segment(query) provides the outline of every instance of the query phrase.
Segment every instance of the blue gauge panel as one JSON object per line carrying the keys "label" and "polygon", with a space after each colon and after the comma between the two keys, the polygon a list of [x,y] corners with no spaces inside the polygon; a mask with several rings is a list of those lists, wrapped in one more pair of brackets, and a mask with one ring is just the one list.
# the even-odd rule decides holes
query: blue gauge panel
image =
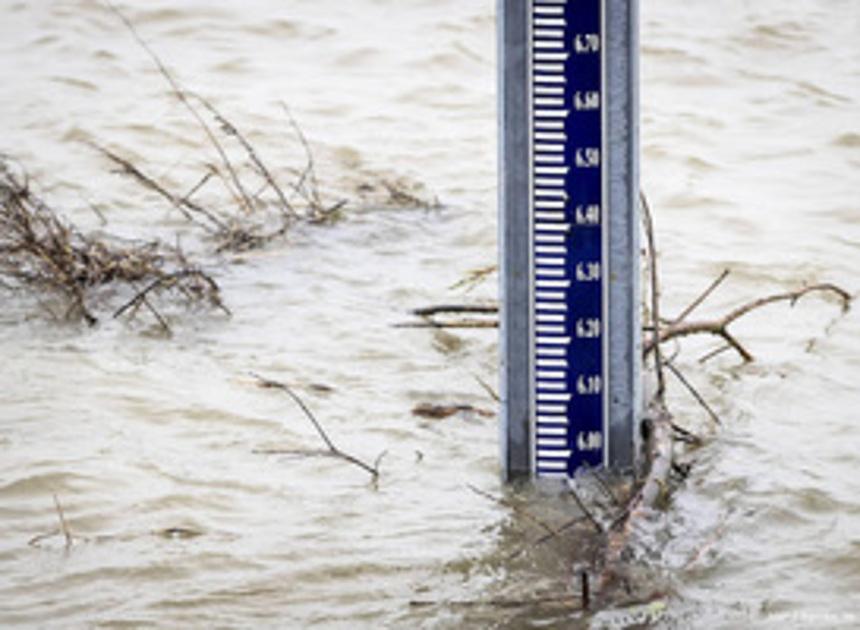
{"label": "blue gauge panel", "polygon": [[532,296],[532,410],[534,471],[538,477],[573,477],[581,467],[598,467],[605,464],[607,367],[605,335],[606,303],[606,247],[603,88],[603,0],[530,0],[530,165],[531,175],[530,198]]}

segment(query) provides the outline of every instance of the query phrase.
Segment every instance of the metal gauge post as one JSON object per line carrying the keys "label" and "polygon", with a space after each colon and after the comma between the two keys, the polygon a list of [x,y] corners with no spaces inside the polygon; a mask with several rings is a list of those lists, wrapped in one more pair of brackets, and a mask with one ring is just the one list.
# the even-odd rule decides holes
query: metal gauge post
{"label": "metal gauge post", "polygon": [[500,7],[501,75],[501,183],[503,450],[505,478],[522,476],[571,478],[581,469],[608,466],[623,468],[632,464],[635,420],[639,409],[638,248],[637,202],[636,3],[632,0],[502,0]]}

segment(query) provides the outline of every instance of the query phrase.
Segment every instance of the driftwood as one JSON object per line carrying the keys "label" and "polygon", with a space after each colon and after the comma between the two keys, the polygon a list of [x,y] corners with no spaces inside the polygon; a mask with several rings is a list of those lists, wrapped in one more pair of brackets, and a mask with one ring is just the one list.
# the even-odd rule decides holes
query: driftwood
{"label": "driftwood", "polygon": [[[779,302],[788,302],[793,306],[801,298],[812,293],[828,293],[837,297],[844,312],[850,308],[853,296],[843,288],[831,283],[820,283],[755,299],[739,306],[719,318],[687,322],[686,317],[704,301],[729,274],[727,269],[677,319],[667,322],[661,321],[659,339],[660,343],[695,335],[710,335],[720,337],[729,344],[714,351],[720,353],[733,348],[747,362],[755,360],[753,356],[727,328],[742,317],[765,306]],[[497,304],[440,304],[413,309],[410,313],[422,319],[394,324],[398,328],[499,328],[498,319],[453,318],[441,320],[437,316],[470,315],[498,315],[499,309]],[[652,334],[655,329],[653,324],[645,327],[648,338],[643,345],[643,351],[646,357],[654,353],[657,347],[657,337]],[[713,353],[703,357],[703,362],[713,357]]]}

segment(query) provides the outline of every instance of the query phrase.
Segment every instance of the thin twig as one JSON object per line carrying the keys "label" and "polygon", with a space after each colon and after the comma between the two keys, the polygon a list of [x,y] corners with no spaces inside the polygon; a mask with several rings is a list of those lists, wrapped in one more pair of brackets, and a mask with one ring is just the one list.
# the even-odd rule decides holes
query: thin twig
{"label": "thin twig", "polygon": [[245,190],[238,175],[225,150],[209,126],[188,99],[187,92],[181,86],[159,57],[140,35],[132,22],[113,4],[108,0],[104,0],[106,7],[120,19],[129,31],[132,36],[151,59],[164,79],[168,82],[174,95],[192,116],[203,131],[218,154],[224,166],[227,170],[238,194],[238,199],[248,212],[252,211],[253,207],[249,196]]}
{"label": "thin twig", "polygon": [[469,271],[465,276],[449,287],[449,290],[454,290],[463,288],[465,292],[469,292],[484,280],[488,276],[498,270],[498,266],[495,264]]}
{"label": "thin twig", "polygon": [[293,190],[304,199],[313,214],[315,219],[319,220],[339,209],[346,202],[339,202],[327,210],[323,206],[319,190],[319,184],[316,173],[314,156],[309,143],[301,127],[296,120],[286,103],[282,101],[281,104],[290,124],[305,152],[306,158],[306,165],[297,182],[292,185]]}
{"label": "thin twig", "polygon": [[64,537],[66,550],[67,549],[71,548],[73,544],[73,537],[71,533],[67,522],[65,518],[64,511],[56,493],[52,493],[53,500],[60,523],[62,533]]}
{"label": "thin twig", "polygon": [[[660,293],[655,230],[652,213],[645,193],[640,190],[640,198],[643,211],[643,221],[648,245],[651,301],[651,317],[655,332],[653,338],[659,340],[661,335],[660,330]],[[665,391],[665,378],[663,368],[662,350],[659,341],[654,345],[657,381],[658,383],[656,397],[661,398]]]}
{"label": "thin twig", "polygon": [[473,374],[473,376],[478,383],[487,393],[495,402],[499,403],[501,400],[497,392],[485,381],[477,374]]}
{"label": "thin twig", "polygon": [[218,297],[219,288],[217,284],[212,278],[198,270],[192,269],[186,269],[173,273],[161,275],[152,281],[143,289],[134,294],[136,295],[115,311],[113,317],[118,318],[130,309],[138,307],[152,292],[163,289],[178,286],[178,282],[184,279],[193,278],[201,281],[207,285],[210,301],[229,316],[231,311],[222,303]]}
{"label": "thin twig", "polygon": [[513,510],[517,514],[541,527],[550,535],[557,536],[558,532],[544,521],[509,500],[496,497],[489,493],[479,489],[471,484],[466,484],[467,488],[476,494],[493,502],[505,508]]}
{"label": "thin twig", "polygon": [[707,353],[698,359],[699,364],[703,364],[721,354],[732,349],[731,345],[726,344],[719,347]]}
{"label": "thin twig", "polygon": [[172,336],[172,330],[165,318],[161,314],[151,303],[147,296],[143,295],[141,299],[142,303],[153,316],[154,316],[161,327],[165,335],[168,337]]}
{"label": "thin twig", "polygon": [[288,220],[297,219],[297,214],[273,176],[252,145],[233,123],[228,120],[212,103],[200,94],[193,92],[187,92],[207,109],[220,125],[223,131],[227,134],[235,137],[261,176],[274,191],[278,198],[280,203],[282,215]]}
{"label": "thin twig", "polygon": [[209,165],[203,177],[180,199],[184,202],[187,202],[195,194],[205,186],[211,178],[212,176],[216,174],[216,169]]}
{"label": "thin twig", "polygon": [[723,270],[720,276],[713,281],[709,287],[678,316],[673,323],[678,324],[682,322],[716,290],[726,279],[730,275],[730,271],[728,268]]}
{"label": "thin twig", "polygon": [[289,386],[284,383],[265,378],[251,372],[251,376],[258,380],[259,387],[278,389],[287,394],[300,408],[313,425],[317,433],[326,445],[331,454],[361,468],[370,474],[374,482],[378,479],[379,475],[378,463],[381,462],[382,456],[377,458],[377,466],[370,465],[340,449],[334,444],[321,424],[303,401]]}
{"label": "thin twig", "polygon": [[384,458],[387,456],[388,452],[387,450],[383,450],[377,457],[374,462],[372,467],[378,474],[380,470],[380,466]]}
{"label": "thin twig", "polygon": [[572,486],[568,486],[568,490],[583,513],[593,525],[598,533],[602,534],[605,530],[601,524],[587,507]]}
{"label": "thin twig", "polygon": [[682,384],[695,399],[706,411],[713,421],[718,425],[723,425],[719,417],[699,392],[673,363],[670,362],[666,364],[670,371]]}
{"label": "thin twig", "polygon": [[[225,233],[229,229],[227,225],[213,213],[194,202],[190,200],[190,196],[206,181],[205,177],[187,196],[179,197],[169,191],[162,185],[128,160],[108,149],[95,143],[87,143],[93,148],[113,162],[122,169],[122,173],[130,176],[144,186],[161,196],[182,213],[185,218],[211,232],[215,232],[215,228]],[[216,227],[214,228],[206,223],[197,219],[195,215],[200,215]],[[212,173],[211,169],[208,174]]]}

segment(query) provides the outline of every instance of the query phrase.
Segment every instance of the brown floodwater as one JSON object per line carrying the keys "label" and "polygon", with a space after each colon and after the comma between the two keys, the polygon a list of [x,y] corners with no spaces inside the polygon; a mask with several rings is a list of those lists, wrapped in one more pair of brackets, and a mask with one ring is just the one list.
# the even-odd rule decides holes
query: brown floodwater
{"label": "brown floodwater", "polygon": [[[496,259],[495,6],[490,0],[130,1],[123,9],[179,79],[216,103],[277,169],[304,160],[280,105],[287,102],[316,151],[318,175],[333,189],[350,190],[365,177],[404,178],[424,184],[444,205],[432,210],[353,204],[336,226],[298,226],[284,241],[239,257],[205,255],[171,208],[114,172],[86,141],[118,148],[159,176],[190,183],[212,157],[187,114],[120,21],[95,0],[3,1],[0,7],[0,151],[25,163],[48,199],[84,228],[102,229],[94,203],[114,233],[169,238],[179,231],[221,283],[233,318],[200,312],[176,318],[172,339],[154,334],[147,323],[104,320],[94,328],[50,322],[30,299],[2,294],[0,333],[0,626],[34,628],[436,628],[621,627],[647,612],[657,627],[856,627],[860,622],[860,438],[860,321],[856,309],[841,317],[834,301],[810,296],[792,308],[779,304],[739,322],[735,330],[758,360],[744,367],[727,353],[702,367],[697,358],[714,346],[708,340],[685,343],[679,361],[725,423],[696,457],[691,477],[675,496],[661,524],[643,540],[641,559],[665,597],[657,608],[577,617],[554,605],[474,605],[572,590],[575,535],[518,554],[539,533],[527,519],[466,487],[499,493],[496,421],[474,412],[436,420],[413,416],[415,404],[494,405],[476,378],[496,382],[495,332],[448,333],[392,327],[419,305],[495,298],[493,278],[468,293],[452,284]],[[642,181],[656,210],[666,312],[678,312],[726,267],[733,273],[700,314],[714,314],[750,297],[825,280],[860,289],[860,13],[850,0],[642,1]],[[341,447],[371,462],[385,450],[377,489],[362,471],[336,459],[263,452],[321,447],[313,428],[285,395],[256,387],[248,372],[290,382]],[[703,433],[711,431],[706,414],[672,381],[672,405],[681,423]],[[557,527],[575,508],[557,498],[523,498],[528,510]],[[56,493],[75,541],[69,550],[56,530]]]}

